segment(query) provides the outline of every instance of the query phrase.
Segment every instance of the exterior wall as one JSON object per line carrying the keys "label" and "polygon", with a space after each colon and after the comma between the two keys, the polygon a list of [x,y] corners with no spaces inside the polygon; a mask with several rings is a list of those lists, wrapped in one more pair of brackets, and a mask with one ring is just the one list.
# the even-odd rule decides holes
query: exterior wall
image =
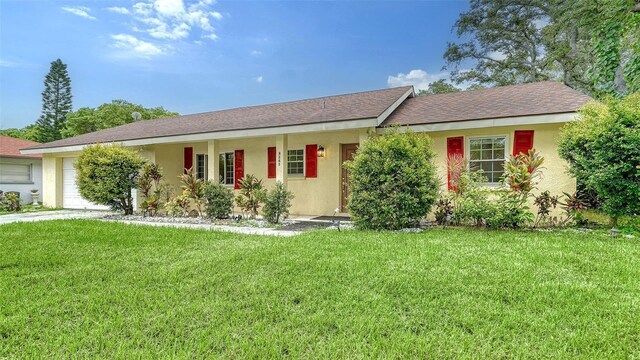
{"label": "exterior wall", "polygon": [[[340,204],[341,188],[341,144],[360,143],[365,137],[366,129],[358,129],[287,135],[287,149],[304,149],[305,145],[312,144],[322,145],[325,149],[325,157],[317,159],[317,178],[293,177],[286,177],[287,188],[295,194],[291,210],[292,215],[331,215]],[[447,156],[446,137],[464,136],[466,150],[469,137],[478,136],[507,135],[507,153],[512,153],[514,130],[534,130],[534,146],[545,156],[544,173],[536,193],[548,190],[554,195],[574,192],[576,187],[575,180],[566,173],[566,163],[557,155],[557,136],[562,123],[534,125],[510,126],[428,132],[433,140],[433,148],[436,155],[435,161],[441,180],[442,190],[446,192],[446,160]],[[210,155],[209,167],[216,166],[218,153],[244,149],[244,173],[254,175],[263,180],[265,187],[270,188],[274,185],[275,179],[267,179],[267,148],[276,146],[276,135],[250,138],[183,143],[150,145],[130,148],[138,151],[143,157],[156,162],[162,167],[166,181],[174,187],[174,195],[181,191],[178,177],[183,171],[183,147],[193,147],[193,165],[197,154],[207,154],[211,148],[215,153]],[[45,154],[43,161],[44,180],[43,199],[46,206],[62,207],[62,157],[77,157],[77,151],[68,153]],[[215,173],[210,169],[209,176]]]}
{"label": "exterior wall", "polygon": [[31,165],[31,181],[22,183],[0,183],[0,190],[4,192],[15,191],[20,192],[20,197],[23,203],[31,203],[32,199],[30,194],[31,190],[36,189],[40,192],[40,201],[42,201],[43,187],[43,181],[42,160],[38,159],[14,158],[0,158],[0,173],[2,170],[2,164],[10,164]]}
{"label": "exterior wall", "polygon": [[[292,202],[291,215],[331,215],[340,204],[341,160],[341,144],[359,143],[362,130],[350,130],[288,135],[288,149],[304,149],[305,145],[312,144],[322,145],[325,149],[325,156],[317,160],[317,178],[293,177],[289,176],[286,181],[288,189],[294,193],[295,197]],[[216,140],[215,147],[216,157],[223,152],[231,152],[235,150],[244,150],[244,175],[252,174],[261,179],[266,188],[271,188],[275,183],[276,179],[267,179],[267,147],[276,147],[276,136],[268,136],[245,139],[223,140]],[[159,144],[152,147],[156,161],[163,169],[166,181],[174,187],[175,191],[179,191],[179,184],[178,175],[182,173],[183,167],[183,147],[193,147],[194,163],[196,154],[208,154],[208,142],[197,143]]]}
{"label": "exterior wall", "polygon": [[549,190],[552,195],[562,195],[563,192],[572,193],[576,191],[576,180],[567,173],[567,163],[559,157],[557,144],[559,132],[562,123],[555,124],[548,124],[513,126],[433,132],[428,133],[433,141],[433,148],[436,153],[435,161],[441,181],[443,191],[447,191],[447,148],[446,141],[447,137],[465,136],[465,153],[468,148],[468,138],[478,136],[494,136],[507,135],[507,154],[512,154],[513,150],[514,130],[534,130],[534,148],[541,152],[545,159],[543,166],[543,176],[534,194]]}

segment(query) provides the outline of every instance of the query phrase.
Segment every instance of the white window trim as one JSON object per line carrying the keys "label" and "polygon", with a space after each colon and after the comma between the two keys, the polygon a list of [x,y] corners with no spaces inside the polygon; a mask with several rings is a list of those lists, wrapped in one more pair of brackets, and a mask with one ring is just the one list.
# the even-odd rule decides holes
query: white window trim
{"label": "white window trim", "polygon": [[[218,153],[218,159],[220,159],[220,155],[233,154],[233,170],[234,168],[233,175],[233,181],[231,184],[227,184],[223,181],[218,181],[222,184],[228,187],[235,187],[235,180],[236,182],[235,175],[235,162],[236,160],[235,155],[235,151],[224,151]],[[223,164],[223,167],[225,174],[219,174],[218,173],[219,178],[222,175],[224,180],[226,176],[226,169],[226,164]],[[226,156],[223,156],[223,160],[224,158],[226,163]]]}
{"label": "white window trim", "polygon": [[20,165],[27,166],[29,174],[29,180],[25,181],[0,181],[0,183],[5,184],[17,184],[15,185],[24,184],[34,184],[33,177],[33,164],[31,163],[27,164],[8,162],[2,162],[0,165]]}
{"label": "white window trim", "polygon": [[[304,148],[290,148],[288,149],[287,150],[287,177],[297,179],[306,178],[306,149]],[[289,165],[288,152],[290,151],[302,151],[303,155],[302,156],[302,174],[289,174]]]}
{"label": "white window trim", "polygon": [[[493,135],[471,136],[465,136],[465,148],[464,150],[465,154],[465,158],[467,161],[467,171],[470,171],[470,162],[471,164],[470,155],[470,143],[472,139],[491,139],[504,137],[505,141],[505,155],[504,161],[507,161],[511,152],[511,147],[510,138],[508,134],[491,134]],[[481,184],[483,185],[491,187],[499,187],[501,183],[497,182],[485,182]]]}
{"label": "white window trim", "polygon": [[206,153],[197,153],[199,154],[195,154],[195,173],[197,178],[199,178],[198,175],[198,158],[199,156],[203,156],[204,164],[204,173],[203,180],[207,180],[208,176],[208,154]]}

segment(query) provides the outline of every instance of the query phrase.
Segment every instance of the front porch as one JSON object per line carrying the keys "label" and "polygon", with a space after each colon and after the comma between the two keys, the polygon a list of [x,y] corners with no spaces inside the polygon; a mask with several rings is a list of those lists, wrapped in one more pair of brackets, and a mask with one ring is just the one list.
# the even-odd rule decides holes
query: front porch
{"label": "front porch", "polygon": [[347,215],[345,207],[346,187],[343,183],[342,164],[345,160],[344,147],[350,145],[354,148],[367,138],[369,129],[362,129],[294,134],[281,134],[246,138],[224,139],[211,139],[195,142],[145,145],[138,148],[141,154],[149,160],[161,166],[166,180],[176,192],[180,186],[178,176],[187,168],[192,167],[199,178],[215,179],[237,190],[237,181],[244,175],[251,174],[262,180],[266,189],[271,188],[277,180],[282,182],[295,194],[290,211],[292,215],[331,216],[339,209],[338,215]]}

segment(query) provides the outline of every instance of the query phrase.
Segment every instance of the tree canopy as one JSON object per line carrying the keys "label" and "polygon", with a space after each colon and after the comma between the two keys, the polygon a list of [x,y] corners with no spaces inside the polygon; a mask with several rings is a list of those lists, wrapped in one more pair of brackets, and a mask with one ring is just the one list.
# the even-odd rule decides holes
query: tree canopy
{"label": "tree canopy", "polygon": [[420,90],[417,94],[418,96],[434,94],[440,94],[445,93],[458,92],[462,90],[453,85],[447,82],[443,79],[433,82],[431,82],[426,90]]}
{"label": "tree canopy", "polygon": [[[444,57],[447,62],[445,68],[451,70],[452,79],[457,83],[468,82],[492,86],[513,84],[550,79],[562,80],[567,85],[590,94],[601,95],[622,95],[640,90],[640,0],[472,0],[470,10],[461,14],[453,28],[462,41],[448,44]],[[472,69],[467,70],[471,62]]]}
{"label": "tree canopy", "polygon": [[[168,117],[178,116],[178,113],[165,110],[163,107],[148,108],[123,100],[114,100],[110,103],[106,103],[101,105],[96,108],[84,107],[68,114],[66,126],[62,133],[64,137],[70,137],[117,126],[141,120],[145,120]],[[136,118],[131,114],[138,113],[140,116]]]}

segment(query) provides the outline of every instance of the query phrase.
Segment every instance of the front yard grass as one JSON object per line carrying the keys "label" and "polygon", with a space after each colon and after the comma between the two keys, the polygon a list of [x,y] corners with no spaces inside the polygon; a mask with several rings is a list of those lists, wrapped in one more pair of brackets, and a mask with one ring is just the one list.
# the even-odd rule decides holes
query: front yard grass
{"label": "front yard grass", "polygon": [[28,358],[91,357],[114,358],[165,357],[197,358],[208,357],[239,358],[292,357],[345,358],[540,357],[617,358],[640,357],[640,243],[638,239],[616,238],[570,232],[506,232],[459,230],[431,230],[420,234],[394,233],[317,231],[290,238],[250,236],[207,231],[145,227],[85,220],[8,224],[0,227],[0,358]]}

